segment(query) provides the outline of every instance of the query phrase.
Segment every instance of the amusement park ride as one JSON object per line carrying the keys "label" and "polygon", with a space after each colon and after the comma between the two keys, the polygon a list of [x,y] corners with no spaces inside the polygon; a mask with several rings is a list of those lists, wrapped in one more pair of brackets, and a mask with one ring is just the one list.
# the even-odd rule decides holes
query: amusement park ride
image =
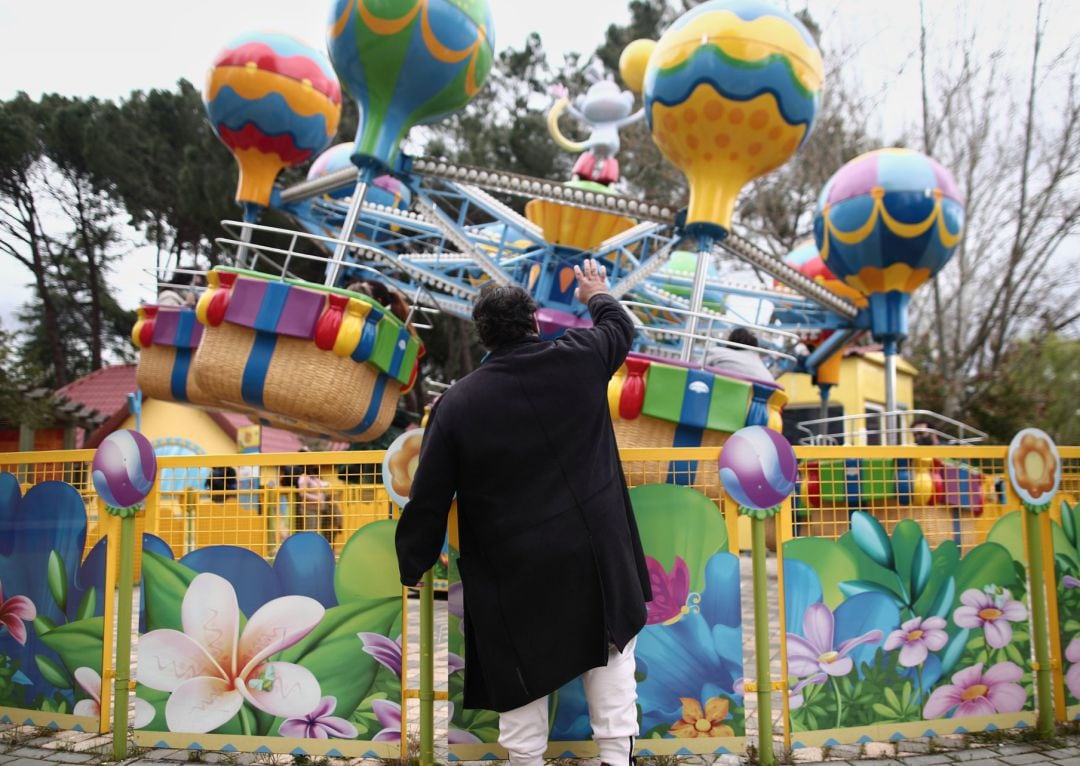
{"label": "amusement park ride", "polygon": [[[810,135],[825,72],[816,43],[798,19],[759,0],[711,0],[684,14],[656,41],[637,40],[624,50],[619,70],[627,90],[606,80],[572,102],[561,93],[547,120],[556,143],[581,154],[568,184],[404,154],[398,146],[413,125],[432,123],[462,107],[481,89],[494,61],[493,20],[486,0],[406,0],[373,4],[365,0],[334,0],[325,54],[285,35],[251,34],[236,39],[217,56],[203,95],[211,126],[238,160],[243,220],[224,223],[233,236],[218,242],[236,249],[233,266],[214,268],[196,309],[144,305],[132,336],[141,351],[138,382],[148,396],[249,413],[263,422],[337,440],[369,441],[387,429],[401,394],[415,383],[424,346],[413,321],[349,285],[372,277],[407,296],[417,310],[467,318],[484,282],[523,285],[537,299],[541,331],[547,338],[589,323],[587,310],[573,298],[572,267],[591,257],[606,264],[613,294],[624,302],[640,329],[635,351],[612,381],[609,400],[623,446],[697,446],[751,424],[778,426],[785,393],[772,380],[754,380],[708,368],[708,352],[734,325],[753,328],[776,367],[814,374],[825,400],[844,346],[866,330],[885,346],[888,379],[895,380],[895,357],[906,334],[908,296],[943,266],[961,237],[964,204],[947,170],[914,150],[882,149],[856,158],[838,170],[822,192],[815,213],[815,239],[778,260],[732,230],[732,215],[741,187],[784,164]],[[618,129],[643,116],[662,154],[687,176],[690,206],[681,211],[616,193]],[[360,121],[355,142],[324,149],[338,125],[343,89],[359,103]],[[773,285],[749,284],[723,275],[716,265],[734,256],[772,278]],[[322,285],[293,278],[295,262],[316,257],[327,262]],[[311,162],[307,180],[287,188],[274,185],[279,170]],[[266,207],[289,214],[298,228],[284,231],[257,222]],[[590,131],[586,142],[565,139],[558,123],[571,115]],[[495,196],[528,198],[524,216]],[[894,386],[889,385],[887,410],[896,410]]]}

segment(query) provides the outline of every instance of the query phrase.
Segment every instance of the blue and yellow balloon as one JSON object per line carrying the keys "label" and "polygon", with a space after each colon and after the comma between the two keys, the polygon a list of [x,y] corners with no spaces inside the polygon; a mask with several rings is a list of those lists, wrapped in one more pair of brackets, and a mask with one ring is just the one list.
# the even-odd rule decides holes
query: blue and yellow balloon
{"label": "blue and yellow balloon", "polygon": [[790,14],[758,0],[712,0],[694,8],[675,21],[656,44],[637,40],[624,50],[619,71],[627,85],[642,88],[646,113],[653,139],[665,157],[684,173],[690,185],[687,231],[723,236],[730,230],[736,199],[744,184],[775,169],[788,160],[809,134],[817,111],[825,71],[817,45],[803,24]]}

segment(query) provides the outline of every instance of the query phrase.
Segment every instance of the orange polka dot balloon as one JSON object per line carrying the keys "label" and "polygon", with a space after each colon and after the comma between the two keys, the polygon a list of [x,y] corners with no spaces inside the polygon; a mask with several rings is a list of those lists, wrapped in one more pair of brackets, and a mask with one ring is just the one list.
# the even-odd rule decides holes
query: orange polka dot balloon
{"label": "orange polka dot balloon", "polygon": [[653,47],[640,44],[620,63],[626,73],[640,68],[641,57],[648,55],[643,84],[644,103],[653,138],[665,157],[686,174],[691,190],[686,229],[723,235],[730,230],[736,198],[744,185],[784,164],[808,136],[817,111],[824,73],[820,52],[806,28],[794,16],[758,0],[713,0],[699,5],[679,18]]}

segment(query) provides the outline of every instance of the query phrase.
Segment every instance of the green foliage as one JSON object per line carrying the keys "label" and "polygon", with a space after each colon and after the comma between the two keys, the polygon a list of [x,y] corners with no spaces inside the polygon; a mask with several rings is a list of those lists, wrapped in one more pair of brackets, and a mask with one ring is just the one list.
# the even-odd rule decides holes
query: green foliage
{"label": "green foliage", "polygon": [[53,600],[61,612],[65,612],[67,607],[67,577],[64,563],[62,557],[55,551],[50,551],[47,568],[47,583]]}
{"label": "green foliage", "polygon": [[394,542],[396,521],[384,520],[365,525],[350,537],[341,552],[335,574],[335,590],[339,603],[344,605],[355,601],[366,602],[373,600],[399,598],[401,591]]}
{"label": "green foliage", "polygon": [[839,584],[858,579],[858,571],[855,557],[837,542],[824,538],[807,537],[794,539],[784,543],[784,558],[798,560],[813,568],[817,574],[822,586],[824,603],[834,610],[845,599]]}
{"label": "green foliage", "polygon": [[[671,570],[677,555],[685,561],[691,576],[690,590],[700,592],[704,587],[704,565],[713,554],[728,549],[727,529],[723,518],[712,501],[696,490],[682,486],[666,484],[649,484],[633,488],[629,492],[641,538],[647,554],[657,560],[666,572]],[[672,523],[671,508],[680,508],[680,523]]]}
{"label": "green foliage", "polygon": [[58,655],[69,673],[80,667],[88,667],[100,673],[102,668],[104,617],[97,617],[89,619],[71,622],[57,627],[39,636],[43,643]]}
{"label": "green foliage", "polygon": [[5,654],[0,654],[0,707],[26,707],[26,687],[14,680],[15,675],[20,669],[20,661]]}

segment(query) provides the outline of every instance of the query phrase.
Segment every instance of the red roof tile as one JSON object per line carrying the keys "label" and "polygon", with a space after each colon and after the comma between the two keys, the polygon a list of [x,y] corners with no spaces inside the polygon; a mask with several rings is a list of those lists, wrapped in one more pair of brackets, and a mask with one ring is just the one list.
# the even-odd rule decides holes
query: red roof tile
{"label": "red roof tile", "polygon": [[53,396],[68,400],[108,417],[113,415],[127,404],[127,395],[134,392],[137,386],[135,381],[136,365],[115,365],[95,371],[57,390]]}

